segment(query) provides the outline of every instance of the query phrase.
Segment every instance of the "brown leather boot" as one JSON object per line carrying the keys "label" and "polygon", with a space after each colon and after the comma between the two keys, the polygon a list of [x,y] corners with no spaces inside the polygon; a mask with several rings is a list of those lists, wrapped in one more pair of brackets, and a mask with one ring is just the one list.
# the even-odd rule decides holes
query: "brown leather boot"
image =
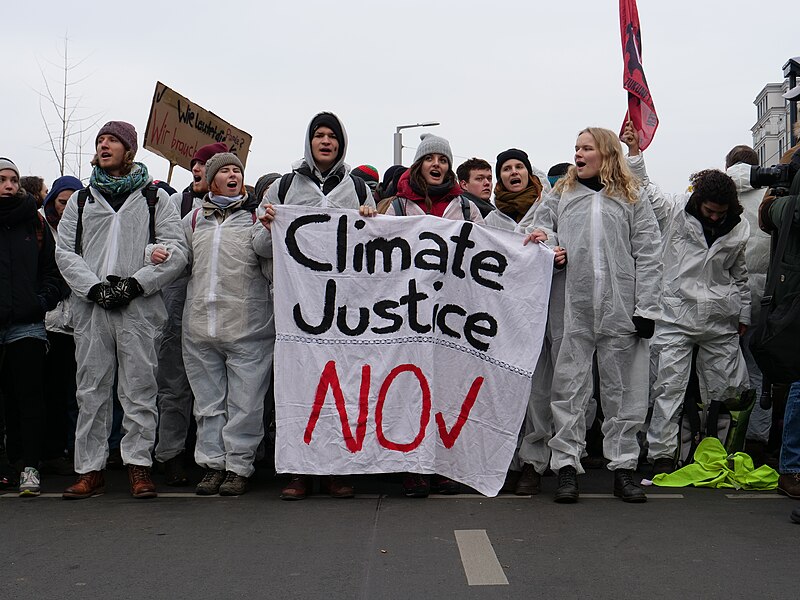
{"label": "brown leather boot", "polygon": [[309,477],[304,475],[292,475],[290,483],[282,489],[280,498],[284,500],[299,500],[304,499],[309,491],[310,484]]}
{"label": "brown leather boot", "polygon": [[128,465],[128,473],[132,496],[136,498],[155,498],[157,495],[155,486],[150,475],[150,470],[148,467],[136,465]]}
{"label": "brown leather boot", "polygon": [[347,478],[339,476],[327,476],[324,486],[327,490],[328,494],[333,498],[350,498],[354,497],[354,488],[347,479]]}
{"label": "brown leather boot", "polygon": [[103,494],[105,484],[103,471],[92,471],[84,474],[80,474],[76,483],[66,489],[62,494],[62,498],[67,499],[81,499]]}

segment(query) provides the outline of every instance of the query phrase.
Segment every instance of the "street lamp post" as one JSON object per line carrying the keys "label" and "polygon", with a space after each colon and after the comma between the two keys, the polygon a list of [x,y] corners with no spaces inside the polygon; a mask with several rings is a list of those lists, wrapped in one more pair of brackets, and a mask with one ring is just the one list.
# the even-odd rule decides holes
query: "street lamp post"
{"label": "street lamp post", "polygon": [[395,165],[402,164],[402,135],[401,130],[411,128],[439,126],[440,122],[425,122],[423,123],[405,125],[396,126],[396,131],[393,136],[394,146],[394,153],[393,160]]}

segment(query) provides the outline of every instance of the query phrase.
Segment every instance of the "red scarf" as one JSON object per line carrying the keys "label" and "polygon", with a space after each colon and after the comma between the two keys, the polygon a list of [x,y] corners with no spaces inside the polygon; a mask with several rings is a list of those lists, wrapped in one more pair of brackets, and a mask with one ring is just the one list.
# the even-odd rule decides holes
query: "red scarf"
{"label": "red scarf", "polygon": [[418,205],[426,214],[431,214],[438,217],[442,217],[451,200],[461,195],[462,190],[458,183],[454,181],[452,186],[445,190],[443,194],[437,196],[431,193],[435,190],[429,189],[429,196],[432,204],[429,212],[426,204],[425,197],[413,189],[410,179],[410,170],[407,170],[400,178],[397,185],[397,196],[411,201]]}

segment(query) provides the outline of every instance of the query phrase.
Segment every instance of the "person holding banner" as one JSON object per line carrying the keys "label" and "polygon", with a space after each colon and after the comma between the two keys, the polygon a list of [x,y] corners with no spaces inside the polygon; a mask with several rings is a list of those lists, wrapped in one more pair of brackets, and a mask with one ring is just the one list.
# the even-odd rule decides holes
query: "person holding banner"
{"label": "person holding banner", "polygon": [[[517,451],[509,469],[503,490],[520,495],[536,495],[540,490],[541,477],[549,465],[550,453],[547,445],[552,433],[552,416],[550,408],[551,387],[554,361],[561,343],[563,326],[564,270],[557,270],[553,276],[545,338],[533,378],[533,382]],[[544,172],[533,167],[527,154],[522,150],[511,148],[498,154],[495,167],[497,180],[494,190],[496,209],[484,217],[487,226],[508,230],[525,232],[524,221],[530,223],[543,193],[550,192],[551,187]]]}
{"label": "person holding banner", "polygon": [[[253,244],[258,255],[272,261],[272,244],[269,225],[274,219],[277,204],[291,204],[318,207],[327,207],[357,210],[363,216],[377,215],[374,199],[363,180],[352,175],[350,166],[345,163],[348,138],[344,126],[335,114],[328,112],[320,112],[312,118],[306,133],[304,158],[292,165],[292,171],[273,182],[266,191],[266,197],[259,208],[262,213],[259,218],[264,227],[254,227]],[[312,481],[308,475],[292,474],[289,484],[282,489],[281,500],[302,500],[311,491]],[[350,498],[354,496],[354,488],[346,478],[339,476],[328,476],[325,485],[330,496],[337,498]]]}
{"label": "person holding banner", "polygon": [[[483,218],[477,206],[465,197],[452,167],[453,157],[449,142],[445,139],[431,134],[423,134],[415,155],[413,165],[399,178],[397,186],[397,195],[388,206],[385,214],[394,216],[431,215],[456,220],[466,220],[483,224]],[[459,483],[437,474],[430,478],[418,473],[406,473],[402,483],[404,494],[408,497],[427,497],[431,492],[445,494],[456,494],[459,490]]]}
{"label": "person holding banner", "polygon": [[247,491],[254,468],[255,453],[264,435],[263,413],[272,362],[274,327],[268,279],[262,260],[252,247],[252,232],[258,200],[245,191],[243,165],[236,155],[225,152],[214,154],[206,163],[206,179],[209,189],[201,208],[196,208],[183,219],[192,268],[183,316],[183,354],[186,371],[195,399],[194,412],[197,424],[196,463],[206,470],[203,478],[196,488],[197,495],[241,495]]}
{"label": "person holding banner", "polygon": [[399,216],[427,214],[445,218],[483,223],[483,218],[477,206],[464,196],[452,166],[453,162],[452,152],[448,141],[432,134],[423,134],[412,165],[398,180],[396,197],[387,207],[385,214]]}
{"label": "person holding banner", "polygon": [[549,443],[552,453],[550,467],[559,474],[555,502],[572,503],[578,500],[577,474],[583,472],[580,460],[585,443],[585,408],[592,395],[593,383],[592,372],[593,354],[597,356],[601,397],[605,419],[602,427],[604,453],[614,474],[614,495],[627,502],[646,502],[646,494],[632,479],[639,457],[638,433],[647,414],[649,349],[646,339],[652,336],[658,312],[658,298],[661,276],[660,252],[661,238],[653,210],[626,164],[618,137],[610,130],[591,127],[580,132],[575,147],[575,164],[559,182],[534,215],[533,229],[527,239],[559,244],[565,248],[570,261],[566,269],[563,341],[555,364],[552,407],[555,433]]}

